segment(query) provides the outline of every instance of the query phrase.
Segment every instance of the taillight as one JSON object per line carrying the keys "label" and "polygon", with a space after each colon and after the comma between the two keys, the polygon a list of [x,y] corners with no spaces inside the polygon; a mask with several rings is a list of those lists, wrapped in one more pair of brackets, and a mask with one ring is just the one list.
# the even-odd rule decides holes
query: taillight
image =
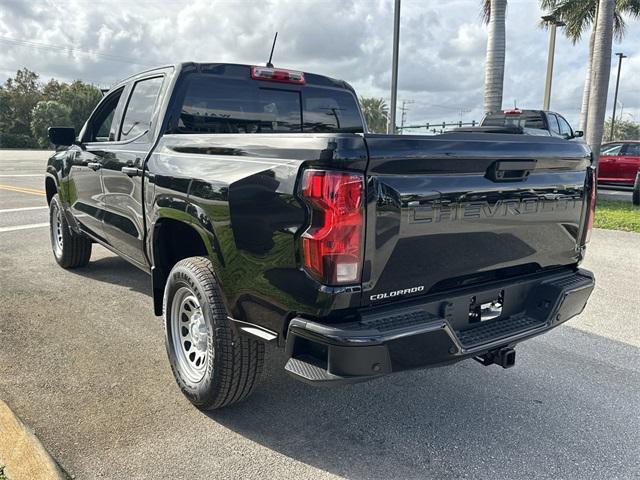
{"label": "taillight", "polygon": [[303,263],[306,270],[321,282],[329,285],[359,282],[360,278],[363,252],[364,206],[364,177],[359,174],[344,172],[317,170],[306,170],[302,176],[301,195],[312,211],[310,227],[302,234],[302,245]]}
{"label": "taillight", "polygon": [[585,227],[584,244],[589,243],[594,221],[597,198],[597,180],[595,167],[588,170],[590,172],[588,179],[587,186],[590,187],[589,190],[588,206],[586,214]]}
{"label": "taillight", "polygon": [[251,66],[250,71],[250,75],[252,79],[257,80],[271,81],[284,83],[301,84],[305,84],[304,72],[283,69],[279,69],[267,67],[255,66]]}

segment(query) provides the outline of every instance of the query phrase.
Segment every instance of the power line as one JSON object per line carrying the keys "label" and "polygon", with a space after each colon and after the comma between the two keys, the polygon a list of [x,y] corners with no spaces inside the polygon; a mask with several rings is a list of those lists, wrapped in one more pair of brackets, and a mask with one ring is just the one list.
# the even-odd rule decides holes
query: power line
{"label": "power line", "polygon": [[153,65],[146,64],[138,62],[132,59],[116,55],[102,53],[91,50],[86,50],[75,47],[64,46],[18,39],[2,36],[0,36],[0,43],[16,46],[19,46],[44,50],[81,54],[92,55],[110,61],[126,63],[147,67],[152,67]]}

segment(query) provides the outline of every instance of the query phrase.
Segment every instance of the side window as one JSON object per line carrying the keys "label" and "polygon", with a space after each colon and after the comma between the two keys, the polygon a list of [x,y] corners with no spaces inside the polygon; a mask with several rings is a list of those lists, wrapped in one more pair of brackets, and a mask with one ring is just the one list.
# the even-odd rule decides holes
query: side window
{"label": "side window", "polygon": [[125,88],[120,88],[103,99],[93,116],[90,119],[86,131],[82,140],[85,142],[100,142],[115,141],[115,128],[112,128],[114,122],[115,112],[123,92]]}
{"label": "side window", "polygon": [[557,114],[557,117],[560,129],[560,134],[565,135],[568,137],[572,137],[573,136],[573,132],[570,126],[566,120],[561,116]]}
{"label": "side window", "polygon": [[547,114],[547,117],[549,125],[549,130],[553,133],[559,135],[560,131],[557,118],[556,115],[552,114]]}
{"label": "side window", "polygon": [[624,155],[627,156],[632,156],[636,157],[640,156],[640,143],[635,143],[631,144],[631,143],[626,145],[626,149]]}
{"label": "side window", "polygon": [[611,144],[613,145],[608,145],[603,148],[600,154],[602,156],[615,156],[619,155],[622,148],[623,144]]}
{"label": "side window", "polygon": [[139,81],[135,84],[132,92],[125,112],[119,140],[125,140],[132,139],[139,136],[150,129],[154,108],[164,77],[156,77]]}

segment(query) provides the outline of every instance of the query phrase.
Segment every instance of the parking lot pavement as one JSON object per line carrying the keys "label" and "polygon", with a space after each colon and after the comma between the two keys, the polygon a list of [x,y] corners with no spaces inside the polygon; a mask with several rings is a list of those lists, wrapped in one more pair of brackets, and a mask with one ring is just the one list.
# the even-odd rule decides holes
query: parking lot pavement
{"label": "parking lot pavement", "polygon": [[[597,286],[586,312],[566,325],[517,347],[516,368],[483,367],[472,360],[437,369],[401,373],[367,383],[329,389],[313,388],[290,379],[283,371],[285,359],[281,352],[268,348],[266,371],[256,392],[247,401],[222,411],[205,414],[192,407],[179,392],[166,362],[161,321],[152,315],[148,276],[100,247],[95,247],[90,266],[68,272],[58,267],[52,257],[46,227],[0,232],[0,396],[33,428],[63,467],[77,479],[200,478],[539,478],[637,478],[640,471],[640,335],[639,308],[640,234],[595,230],[585,265],[597,274]],[[5,226],[4,214],[0,212],[0,227]],[[25,216],[27,223],[43,219]]]}
{"label": "parking lot pavement", "polygon": [[598,188],[598,199],[603,199],[607,200],[620,201],[631,202],[632,198],[633,188],[616,187],[599,185]]}

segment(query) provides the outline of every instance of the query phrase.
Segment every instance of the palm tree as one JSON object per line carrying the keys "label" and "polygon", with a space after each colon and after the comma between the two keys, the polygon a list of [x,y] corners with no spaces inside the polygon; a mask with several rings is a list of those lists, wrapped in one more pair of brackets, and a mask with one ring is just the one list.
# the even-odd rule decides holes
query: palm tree
{"label": "palm tree", "polygon": [[586,128],[587,132],[586,139],[592,150],[595,160],[599,159],[600,148],[603,131],[611,65],[611,53],[612,47],[615,0],[599,0],[593,47],[592,70],[591,84]]}
{"label": "palm tree", "polygon": [[483,0],[483,20],[488,26],[488,33],[486,55],[484,92],[483,109],[485,113],[499,111],[502,106],[506,41],[505,29],[507,0]]}
{"label": "palm tree", "polygon": [[[566,36],[575,44],[580,40],[583,34],[595,23],[598,12],[598,0],[540,0],[541,8],[557,19],[566,24],[564,31]],[[613,31],[617,40],[621,40],[625,34],[626,24],[622,15],[628,15],[635,18],[640,17],[640,0],[616,0],[613,24]],[[592,28],[589,44],[589,55],[587,63],[586,75],[584,84],[579,129],[585,131],[586,129],[592,72],[592,62],[595,34],[595,28]],[[544,26],[548,26],[547,22],[543,22]]]}
{"label": "palm tree", "polygon": [[361,97],[360,102],[361,108],[365,117],[366,123],[370,132],[375,133],[384,133],[387,131],[388,115],[388,108],[384,98],[365,97]]}

